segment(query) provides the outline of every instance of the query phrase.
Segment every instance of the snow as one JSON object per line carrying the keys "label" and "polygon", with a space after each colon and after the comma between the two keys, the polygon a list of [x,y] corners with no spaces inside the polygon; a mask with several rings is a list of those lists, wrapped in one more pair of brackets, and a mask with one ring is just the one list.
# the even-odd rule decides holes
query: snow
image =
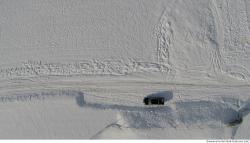
{"label": "snow", "polygon": [[[250,2],[246,0],[154,0],[104,0],[75,0],[71,1],[63,0],[0,0],[0,7],[0,134],[0,138],[23,139],[31,138],[40,139],[135,139],[249,139],[248,131],[249,127],[250,83]],[[144,105],[142,100],[147,96],[163,96],[166,100],[164,106]],[[238,119],[240,116],[243,120],[241,124],[231,125],[230,123]]]}

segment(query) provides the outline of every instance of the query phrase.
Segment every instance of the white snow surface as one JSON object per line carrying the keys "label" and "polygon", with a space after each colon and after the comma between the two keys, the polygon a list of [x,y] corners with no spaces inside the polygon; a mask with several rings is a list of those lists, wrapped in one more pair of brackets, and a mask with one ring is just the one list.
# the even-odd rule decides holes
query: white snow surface
{"label": "white snow surface", "polygon": [[[249,139],[250,81],[250,0],[111,0],[0,0],[0,138],[5,139]],[[149,95],[162,96],[168,99],[163,106],[147,106],[143,104],[143,98]],[[242,122],[232,124],[240,118]]]}

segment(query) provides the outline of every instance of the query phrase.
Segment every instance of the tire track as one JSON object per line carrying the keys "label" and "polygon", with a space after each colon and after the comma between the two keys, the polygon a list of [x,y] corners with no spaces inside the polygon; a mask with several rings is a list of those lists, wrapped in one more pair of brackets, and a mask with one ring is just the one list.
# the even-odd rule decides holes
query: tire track
{"label": "tire track", "polygon": [[216,41],[211,41],[211,38],[210,41],[213,42],[216,46],[217,47],[213,50],[212,51],[212,58],[211,60],[215,74],[216,74],[218,80],[217,72],[221,73],[223,69],[222,68],[222,67],[224,63],[222,59],[222,55],[221,50],[223,49],[224,45],[224,33],[223,28],[222,19],[219,13],[219,11],[217,7],[216,1],[214,0],[212,0],[210,4],[209,4],[211,12],[212,12],[214,22],[215,26],[216,37]]}
{"label": "tire track", "polygon": [[246,13],[248,26],[248,30],[250,33],[250,12],[248,8],[250,8],[250,1],[248,0],[249,1],[245,0],[244,0],[245,4]]}

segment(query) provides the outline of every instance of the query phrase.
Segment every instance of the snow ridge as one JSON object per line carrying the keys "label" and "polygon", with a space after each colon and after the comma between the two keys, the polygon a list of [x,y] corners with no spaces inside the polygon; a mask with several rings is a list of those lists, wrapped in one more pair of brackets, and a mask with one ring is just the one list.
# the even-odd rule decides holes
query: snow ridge
{"label": "snow ridge", "polygon": [[93,60],[91,61],[74,62],[68,63],[45,63],[41,61],[35,62],[37,61],[30,61],[25,63],[24,62],[22,66],[17,67],[5,68],[1,68],[0,71],[0,76],[3,78],[27,77],[34,76],[39,76],[62,75],[72,75],[70,76],[79,75],[117,75],[121,76],[122,75],[126,75],[134,73],[151,72],[165,73],[169,73],[171,70],[168,66],[161,64],[150,62],[138,62],[130,60],[128,63],[123,61],[124,60],[112,61],[107,61]]}

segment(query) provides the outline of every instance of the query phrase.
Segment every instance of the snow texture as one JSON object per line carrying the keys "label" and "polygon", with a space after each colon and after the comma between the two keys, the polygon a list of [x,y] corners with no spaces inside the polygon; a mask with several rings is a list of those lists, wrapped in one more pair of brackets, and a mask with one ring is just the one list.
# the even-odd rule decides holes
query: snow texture
{"label": "snow texture", "polygon": [[[105,138],[128,139],[206,139],[249,138],[249,120],[250,98],[250,0],[106,0],[8,0],[0,0],[0,138],[5,139],[101,139]],[[147,96],[159,96],[165,98],[165,106],[143,105],[143,99]]]}

